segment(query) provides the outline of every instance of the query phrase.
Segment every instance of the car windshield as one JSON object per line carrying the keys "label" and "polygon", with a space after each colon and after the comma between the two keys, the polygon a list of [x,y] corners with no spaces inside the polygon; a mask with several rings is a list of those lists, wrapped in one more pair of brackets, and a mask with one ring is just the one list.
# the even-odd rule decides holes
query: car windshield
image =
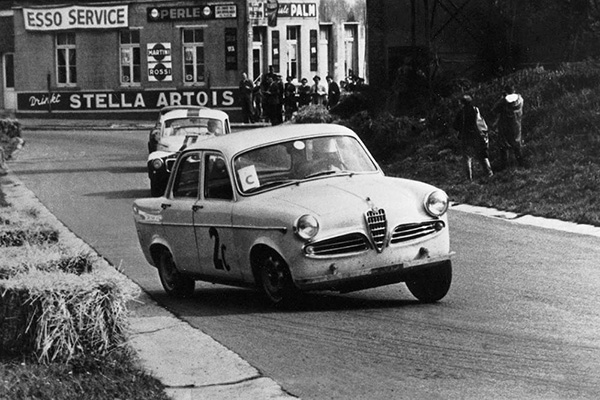
{"label": "car windshield", "polygon": [[322,176],[373,172],[377,171],[377,167],[356,139],[349,136],[325,136],[314,138],[300,139],[266,146],[248,151],[237,156],[234,161],[236,177],[240,189],[243,194],[247,194],[278,186],[294,183]]}
{"label": "car windshield", "polygon": [[220,135],[224,133],[222,121],[217,119],[197,117],[185,117],[187,118],[170,119],[165,121],[164,125],[163,136],[185,136],[189,134],[205,134]]}

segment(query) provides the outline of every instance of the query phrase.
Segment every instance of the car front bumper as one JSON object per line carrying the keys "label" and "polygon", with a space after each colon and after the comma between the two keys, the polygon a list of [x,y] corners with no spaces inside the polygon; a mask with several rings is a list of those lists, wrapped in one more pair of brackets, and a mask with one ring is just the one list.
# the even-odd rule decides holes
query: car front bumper
{"label": "car front bumper", "polygon": [[438,268],[445,265],[451,265],[451,256],[455,253],[450,253],[444,256],[428,257],[405,261],[401,263],[385,266],[342,273],[336,268],[335,263],[331,264],[327,275],[295,280],[295,283],[300,290],[329,290],[338,291],[344,293],[387,285],[406,281],[412,274],[425,270]]}

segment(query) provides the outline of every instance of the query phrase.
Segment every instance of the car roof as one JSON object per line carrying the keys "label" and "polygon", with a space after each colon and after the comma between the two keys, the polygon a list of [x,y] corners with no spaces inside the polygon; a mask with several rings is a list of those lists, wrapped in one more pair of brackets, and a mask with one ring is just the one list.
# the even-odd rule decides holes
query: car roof
{"label": "car roof", "polygon": [[206,107],[200,106],[194,106],[191,105],[187,106],[166,106],[160,109],[160,115],[163,115],[168,112],[175,110],[192,110],[207,109]]}
{"label": "car roof", "polygon": [[357,137],[356,133],[346,127],[335,124],[285,124],[275,126],[245,130],[226,135],[218,136],[201,141],[189,146],[186,150],[197,149],[217,150],[222,152],[229,157],[231,157],[244,150],[269,144],[274,143],[309,137],[333,135],[343,135]]}
{"label": "car roof", "polygon": [[[176,118],[193,117],[199,117],[219,119],[221,120],[228,119],[228,115],[224,112],[220,110],[211,109],[203,107],[193,107],[166,107],[161,109],[161,119],[164,120]],[[170,108],[170,109],[162,113],[165,108]]]}

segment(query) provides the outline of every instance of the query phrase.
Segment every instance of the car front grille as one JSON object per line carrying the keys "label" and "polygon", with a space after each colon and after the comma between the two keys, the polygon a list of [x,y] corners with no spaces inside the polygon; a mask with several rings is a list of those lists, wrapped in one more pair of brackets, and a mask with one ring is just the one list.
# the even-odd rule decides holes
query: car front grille
{"label": "car front grille", "polygon": [[433,220],[420,223],[412,223],[400,225],[393,230],[390,241],[391,244],[412,240],[432,234],[443,229],[445,225],[443,221],[439,220]]}
{"label": "car front grille", "polygon": [[305,250],[307,254],[317,256],[328,256],[352,254],[370,249],[370,246],[367,238],[363,235],[359,233],[353,233],[324,240],[307,245]]}
{"label": "car front grille", "polygon": [[387,232],[387,220],[385,210],[381,209],[376,210],[370,210],[366,212],[365,216],[367,224],[373,243],[379,252],[382,251],[385,244],[385,240]]}

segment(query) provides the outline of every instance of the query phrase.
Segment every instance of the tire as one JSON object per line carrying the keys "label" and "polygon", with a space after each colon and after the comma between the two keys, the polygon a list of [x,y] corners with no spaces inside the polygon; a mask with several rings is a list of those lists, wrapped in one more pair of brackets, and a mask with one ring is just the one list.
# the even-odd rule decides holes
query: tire
{"label": "tire", "polygon": [[177,269],[170,251],[164,251],[159,255],[158,266],[159,278],[166,293],[170,296],[180,298],[192,297],[195,287],[195,281],[192,279],[181,274]]}
{"label": "tire", "polygon": [[272,251],[263,254],[258,259],[255,269],[255,273],[257,284],[269,302],[274,305],[281,305],[288,304],[297,298],[298,293],[298,289],[294,286],[289,269],[285,262],[279,255]]}
{"label": "tire", "polygon": [[410,276],[405,283],[412,294],[422,303],[432,303],[441,300],[448,292],[451,286],[452,272],[451,262],[448,261],[443,264],[431,268],[424,271],[420,271]]}

